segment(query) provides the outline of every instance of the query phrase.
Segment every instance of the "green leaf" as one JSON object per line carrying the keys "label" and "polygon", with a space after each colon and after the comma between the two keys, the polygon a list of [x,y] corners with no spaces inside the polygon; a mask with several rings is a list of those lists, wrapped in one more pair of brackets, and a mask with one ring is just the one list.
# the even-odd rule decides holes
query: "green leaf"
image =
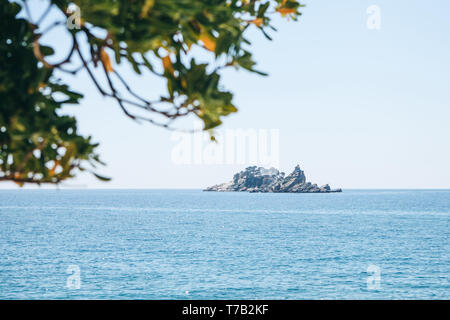
{"label": "green leaf", "polygon": [[93,173],[95,177],[102,181],[110,181],[111,179],[112,178],[102,176],[96,173]]}

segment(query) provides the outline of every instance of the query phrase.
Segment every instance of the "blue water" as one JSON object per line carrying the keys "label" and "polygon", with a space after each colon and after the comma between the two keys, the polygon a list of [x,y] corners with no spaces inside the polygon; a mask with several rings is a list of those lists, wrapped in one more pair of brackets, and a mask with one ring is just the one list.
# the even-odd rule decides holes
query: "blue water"
{"label": "blue water", "polygon": [[[385,190],[347,191],[335,194],[279,194],[217,193],[182,190],[1,190],[0,195],[0,299],[321,299],[450,299],[450,190],[404,191]],[[74,275],[79,281],[79,290],[66,280]],[[72,264],[79,268],[79,277],[69,268]],[[380,269],[379,277],[373,273],[369,266]]]}

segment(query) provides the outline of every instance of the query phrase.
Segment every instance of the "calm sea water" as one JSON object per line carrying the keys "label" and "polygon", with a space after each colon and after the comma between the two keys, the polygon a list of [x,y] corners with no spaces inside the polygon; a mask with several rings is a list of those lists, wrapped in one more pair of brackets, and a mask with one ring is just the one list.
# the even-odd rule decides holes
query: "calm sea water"
{"label": "calm sea water", "polygon": [[346,191],[339,194],[274,194],[218,193],[184,190],[3,190],[0,194],[0,298],[5,299],[302,299],[402,299],[406,298],[429,299],[450,299],[450,190],[418,191],[386,190]]}

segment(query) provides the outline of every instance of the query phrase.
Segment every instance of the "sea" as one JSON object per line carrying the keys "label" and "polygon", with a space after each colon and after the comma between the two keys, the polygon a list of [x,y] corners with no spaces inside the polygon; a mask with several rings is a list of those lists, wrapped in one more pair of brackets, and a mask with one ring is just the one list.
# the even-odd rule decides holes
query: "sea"
{"label": "sea", "polygon": [[345,190],[341,193],[319,194],[231,193],[204,192],[200,190],[37,190],[0,190],[0,299],[450,299],[450,190]]}

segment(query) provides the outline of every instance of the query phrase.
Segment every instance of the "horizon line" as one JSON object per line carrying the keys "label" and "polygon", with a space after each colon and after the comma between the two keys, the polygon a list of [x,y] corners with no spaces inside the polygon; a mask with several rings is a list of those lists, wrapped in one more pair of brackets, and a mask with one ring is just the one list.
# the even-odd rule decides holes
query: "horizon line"
{"label": "horizon line", "polygon": [[[203,191],[203,188],[183,188],[163,187],[155,188],[151,187],[147,188],[143,188],[137,187],[138,188],[122,187],[108,187],[104,188],[100,187],[72,187],[44,186],[42,187],[34,186],[30,188],[28,187],[23,188],[19,187],[15,188],[0,188],[0,192],[3,190],[13,191],[14,190],[59,190],[111,190],[190,190],[194,191],[198,190]],[[344,191],[346,190],[350,191],[359,190],[363,191],[376,190],[395,190],[402,191],[400,190],[411,191],[434,191],[432,190],[441,191],[450,190],[450,187],[446,188],[340,188]],[[245,191],[222,191],[217,193],[245,193]],[[278,193],[276,192],[256,192],[259,193]]]}

